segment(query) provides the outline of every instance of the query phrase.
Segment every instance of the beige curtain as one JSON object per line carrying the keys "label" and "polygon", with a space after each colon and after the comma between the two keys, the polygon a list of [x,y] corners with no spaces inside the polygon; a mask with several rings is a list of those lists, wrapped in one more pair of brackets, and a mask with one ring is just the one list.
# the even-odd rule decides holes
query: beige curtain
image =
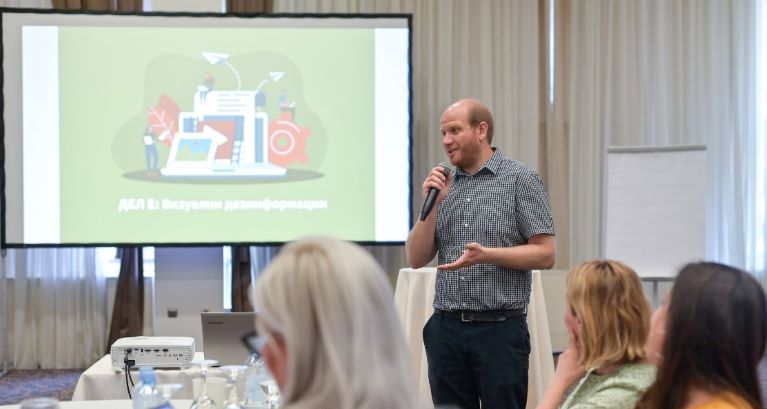
{"label": "beige curtain", "polygon": [[[482,100],[494,111],[496,126],[494,142],[504,153],[535,168],[539,168],[541,119],[539,101],[541,66],[539,60],[539,4],[537,0],[491,0],[475,1],[453,0],[390,1],[345,0],[326,1],[320,0],[274,0],[274,13],[413,13],[413,129],[414,171],[412,185],[414,190],[413,213],[416,218],[422,202],[419,187],[430,168],[445,159],[439,132],[439,119],[444,108],[457,99],[472,97]],[[406,264],[403,246],[382,246],[369,248],[388,273],[393,275]]]}
{"label": "beige curtain", "polygon": [[752,192],[757,188],[751,177],[756,159],[755,136],[755,82],[756,0],[667,1],[661,0],[609,1],[589,0],[556,3],[556,68],[554,104],[547,113],[546,170],[555,218],[566,223],[558,223],[558,264],[562,269],[602,254],[602,182],[605,152],[608,146],[636,146],[686,144],[704,144],[708,145],[707,257],[747,268],[748,234],[755,222],[748,209],[756,198]]}
{"label": "beige curtain", "polygon": [[142,247],[127,247],[118,249],[117,255],[120,260],[120,269],[116,289],[110,328],[105,352],[109,353],[111,345],[117,340],[124,337],[142,336],[144,327],[144,283]]}
{"label": "beige curtain", "polygon": [[9,249],[4,259],[4,270],[12,280],[8,286],[5,300],[10,314],[7,330],[9,356],[11,368],[18,369],[86,368],[103,356],[106,339],[106,281],[96,267],[95,248],[35,248],[31,249]]}

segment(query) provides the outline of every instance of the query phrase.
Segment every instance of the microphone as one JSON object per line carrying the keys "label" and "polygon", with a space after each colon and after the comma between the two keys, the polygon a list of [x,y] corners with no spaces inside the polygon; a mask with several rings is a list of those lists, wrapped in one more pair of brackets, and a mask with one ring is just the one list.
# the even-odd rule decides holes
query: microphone
{"label": "microphone", "polygon": [[[420,220],[423,221],[427,218],[433,207],[440,192],[440,190],[434,187],[431,187],[424,202],[422,207],[420,216]],[[452,170],[449,164],[442,162],[438,165],[442,167],[442,172],[445,176],[449,176]]]}

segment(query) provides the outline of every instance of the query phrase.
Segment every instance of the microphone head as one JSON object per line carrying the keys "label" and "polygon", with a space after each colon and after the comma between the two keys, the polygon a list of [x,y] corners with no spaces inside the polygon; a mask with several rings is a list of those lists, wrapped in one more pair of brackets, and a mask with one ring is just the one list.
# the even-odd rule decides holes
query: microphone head
{"label": "microphone head", "polygon": [[443,168],[442,172],[445,176],[449,176],[453,171],[453,169],[451,165],[449,163],[445,162],[440,162],[439,165],[440,166]]}

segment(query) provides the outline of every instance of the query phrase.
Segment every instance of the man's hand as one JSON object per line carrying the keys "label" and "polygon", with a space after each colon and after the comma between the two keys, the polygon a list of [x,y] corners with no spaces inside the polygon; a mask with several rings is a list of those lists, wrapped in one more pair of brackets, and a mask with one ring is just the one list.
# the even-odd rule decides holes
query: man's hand
{"label": "man's hand", "polygon": [[[411,231],[406,244],[406,255],[408,264],[414,268],[419,268],[424,266],[432,260],[437,253],[435,241],[436,217],[437,211],[431,211],[425,220],[417,220]],[[424,198],[426,198],[430,189],[434,188],[441,190],[434,205],[438,209],[440,203],[446,197],[452,178],[448,175],[444,175],[442,166],[433,167],[422,185],[422,193]]]}
{"label": "man's hand", "polygon": [[447,194],[451,183],[451,179],[449,175],[445,175],[445,170],[441,165],[436,167],[432,168],[429,174],[422,184],[422,195],[425,199],[430,189],[435,188],[440,191],[439,195],[437,199],[437,203],[441,202]]}
{"label": "man's hand", "polygon": [[475,242],[471,242],[466,244],[463,254],[458,259],[452,263],[440,265],[437,268],[441,270],[457,270],[461,268],[468,267],[479,263],[484,262],[485,258],[486,248]]}

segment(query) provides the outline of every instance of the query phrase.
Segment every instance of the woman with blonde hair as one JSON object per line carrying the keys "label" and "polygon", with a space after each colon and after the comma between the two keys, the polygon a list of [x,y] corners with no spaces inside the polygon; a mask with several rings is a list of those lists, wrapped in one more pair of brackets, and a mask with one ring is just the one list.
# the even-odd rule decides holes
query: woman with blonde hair
{"label": "woman with blonde hair", "polygon": [[391,288],[385,274],[375,260],[357,245],[325,237],[313,237],[296,241],[285,246],[255,284],[254,303],[258,315],[256,326],[260,339],[256,344],[282,392],[282,408],[354,409],[422,408],[399,320],[395,312]]}
{"label": "woman with blonde hair", "polygon": [[[565,321],[570,337],[568,349],[560,355],[554,378],[538,407],[539,409],[554,408],[632,408],[645,389],[653,383],[655,376],[655,366],[645,362],[645,345],[648,334],[651,309],[644,295],[642,285],[636,273],[623,263],[610,260],[597,260],[580,264],[568,274],[566,285],[567,303]],[[572,391],[560,407],[566,391],[572,387]]]}

